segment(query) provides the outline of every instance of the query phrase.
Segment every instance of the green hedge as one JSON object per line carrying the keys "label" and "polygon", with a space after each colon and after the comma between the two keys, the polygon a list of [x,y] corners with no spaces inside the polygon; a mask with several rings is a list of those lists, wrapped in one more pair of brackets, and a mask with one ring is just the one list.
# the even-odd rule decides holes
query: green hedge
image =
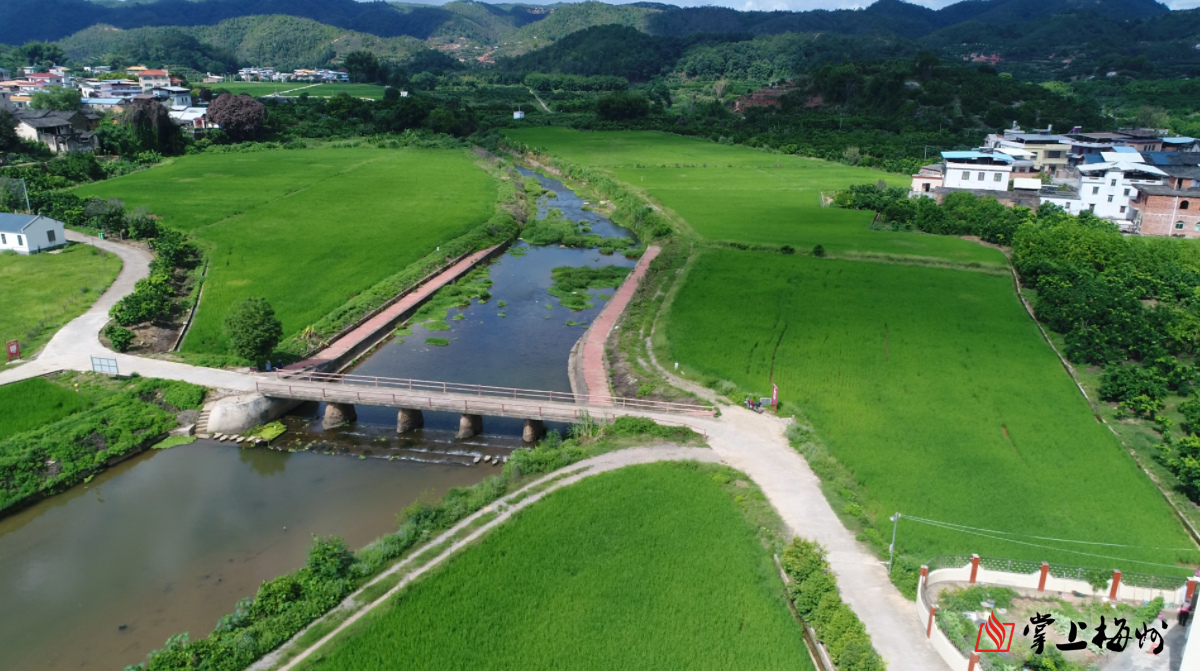
{"label": "green hedge", "polygon": [[781,565],[791,581],[788,585],[788,592],[798,612],[813,628],[828,650],[831,658],[840,671],[884,671],[886,664],[874,649],[862,623],[854,612],[841,600],[835,578],[829,567],[824,549],[817,543],[797,538],[784,552],[781,559]]}
{"label": "green hedge", "polygon": [[152,379],[140,379],[127,384],[119,392],[106,397],[90,408],[34,430],[23,432],[0,441],[0,512],[35,496],[55,493],[67,489],[103,468],[108,461],[126,455],[177,425],[175,416],[178,411],[198,408],[203,399],[204,389],[187,383]]}

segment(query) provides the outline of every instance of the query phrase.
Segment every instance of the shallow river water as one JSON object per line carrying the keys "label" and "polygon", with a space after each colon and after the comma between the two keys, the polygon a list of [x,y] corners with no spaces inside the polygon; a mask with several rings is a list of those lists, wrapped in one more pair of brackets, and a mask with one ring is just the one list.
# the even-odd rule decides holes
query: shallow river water
{"label": "shallow river water", "polygon": [[[140,455],[103,473],[87,483],[0,521],[0,670],[15,671],[46,669],[120,669],[162,646],[167,637],[184,631],[201,638],[243,597],[253,595],[262,581],[302,566],[313,535],[340,535],[357,548],[394,529],[397,513],[416,499],[441,496],[449,487],[470,485],[499,470],[497,466],[471,465],[476,455],[505,455],[520,446],[521,420],[484,417],[484,435],[464,441],[455,439],[458,414],[426,413],[426,428],[399,437],[395,432],[396,410],[358,406],[358,423],[327,431],[320,427],[321,405],[308,403],[284,419],[290,430],[275,446],[298,452],[239,447],[208,441]],[[558,266],[634,265],[622,256],[554,246],[531,247],[521,242],[490,266],[491,300],[451,311],[451,331],[429,332],[418,326],[412,335],[386,343],[357,365],[355,373],[569,392],[568,356],[586,325],[596,316],[612,289],[592,291],[594,308],[573,313],[549,294],[551,269]],[[540,199],[539,217],[555,206],[571,220],[588,221],[594,232],[611,238],[630,234],[597,214],[582,209],[583,202],[557,181],[538,177],[557,197]],[[426,345],[428,336],[449,338],[449,347]]]}

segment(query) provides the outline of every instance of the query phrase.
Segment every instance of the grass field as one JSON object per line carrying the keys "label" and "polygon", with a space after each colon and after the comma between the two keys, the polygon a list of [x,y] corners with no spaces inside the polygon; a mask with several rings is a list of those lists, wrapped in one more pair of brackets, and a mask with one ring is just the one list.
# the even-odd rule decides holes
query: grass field
{"label": "grass field", "polygon": [[1002,266],[1005,260],[999,252],[955,238],[869,229],[874,213],[821,207],[821,192],[829,196],[851,184],[872,183],[883,180],[893,186],[908,186],[911,180],[904,176],[796,156],[779,154],[655,132],[582,132],[559,128],[505,130],[505,134],[512,138],[577,163],[607,169],[623,181],[646,192],[685,219],[699,235],[709,240],[792,246],[801,251],[810,251],[818,244],[833,256],[888,255],[927,257],[958,262]]}
{"label": "grass field", "polygon": [[302,82],[230,82],[206,85],[214,89],[224,89],[236,94],[246,93],[256,97],[273,95],[298,96],[306,91],[310,96],[328,97],[341,93],[356,97],[382,99],[384,87],[372,84],[314,84]]}
{"label": "grass field", "polygon": [[[898,551],[925,558],[942,553],[965,553],[1110,567],[1115,561],[1065,552],[1061,548],[1169,565],[1178,560],[1200,562],[1196,551],[1171,551],[1193,545],[1160,494],[1106,428],[1099,423],[1015,297],[1010,279],[954,270],[711,249],[700,257],[675,301],[666,326],[671,360],[683,362],[689,376],[728,379],[742,388],[769,393],[772,374],[787,408],[804,410],[831,453],[851,471],[868,496],[864,504],[888,538],[892,512],[1000,531],[1166,549],[1160,550],[1064,545],[1024,537],[1021,542],[1060,548],[1052,550],[901,521]],[[1123,562],[1125,571],[1164,572],[1164,567]]]}
{"label": "grass field", "polygon": [[486,221],[491,214],[497,190],[490,176],[474,164],[467,152],[456,150],[315,149],[187,156],[160,167],[81,188],[79,194],[123,199],[128,207],[145,206],[169,225],[190,231],[211,248],[209,269],[196,319],[183,345],[186,352],[224,352],[223,315],[234,302],[250,296],[266,296],[283,324],[285,337],[297,332],[368,287],[397,272],[443,243]]}
{"label": "grass field", "polygon": [[86,245],[73,245],[56,254],[46,253],[24,256],[13,253],[0,253],[0,341],[19,340],[23,356],[27,357],[37,352],[59,328],[88,309],[118,275],[122,265],[119,257]]}
{"label": "grass field", "polygon": [[75,393],[64,387],[55,384],[42,378],[34,378],[0,387],[0,408],[5,409],[0,414],[0,441],[13,435],[56,421],[81,409],[81,402]]}
{"label": "grass field", "polygon": [[731,496],[714,481],[716,469],[674,464],[649,464],[600,475],[554,493],[504,525],[352,627],[302,668],[324,671],[397,669],[398,660],[418,660],[421,669],[597,669],[812,669],[799,628],[785,604],[781,581],[769,554]]}

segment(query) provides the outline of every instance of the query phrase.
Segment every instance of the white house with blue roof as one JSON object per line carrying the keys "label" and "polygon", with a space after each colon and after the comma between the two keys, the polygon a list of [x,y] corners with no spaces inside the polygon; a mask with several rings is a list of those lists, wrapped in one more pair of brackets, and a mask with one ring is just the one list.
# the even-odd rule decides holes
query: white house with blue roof
{"label": "white house with blue roof", "polygon": [[63,223],[40,215],[33,215],[0,213],[0,252],[11,251],[21,254],[28,254],[51,250],[66,244],[65,231]]}

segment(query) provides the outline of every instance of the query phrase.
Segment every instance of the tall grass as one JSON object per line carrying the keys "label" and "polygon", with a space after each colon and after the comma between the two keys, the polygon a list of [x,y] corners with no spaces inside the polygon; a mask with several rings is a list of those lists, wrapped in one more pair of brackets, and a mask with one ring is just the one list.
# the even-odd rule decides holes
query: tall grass
{"label": "tall grass", "polygon": [[[816,436],[861,486],[862,496],[848,502],[843,513],[866,521],[868,537],[885,549],[893,528],[888,516],[895,512],[999,531],[1138,546],[1134,548],[1086,546],[1018,538],[1050,549],[900,521],[898,551],[921,561],[939,553],[970,553],[1146,572],[1168,572],[1177,562],[1200,563],[1189,539],[1160,494],[1108,430],[1094,419],[1089,407],[1014,296],[1010,279],[942,269],[711,249],[700,257],[675,301],[667,325],[672,360],[683,362],[688,376],[730,381],[740,390],[767,395],[772,379],[779,387],[785,414],[801,409],[811,420]],[[1089,557],[1076,551],[1119,558]]]}
{"label": "tall grass", "polygon": [[155,169],[82,187],[79,194],[121,198],[131,207],[143,206],[164,218],[165,224],[191,231],[209,250],[210,265],[201,302],[183,350],[198,353],[223,353],[227,346],[222,320],[229,306],[249,296],[264,296],[272,304],[287,336],[294,335],[381,281],[489,219],[497,195],[495,182],[462,150],[309,149],[187,156]]}
{"label": "tall grass", "polygon": [[321,671],[391,669],[401,660],[418,661],[422,669],[698,669],[813,669],[798,626],[789,613],[778,573],[754,526],[747,524],[732,493],[739,490],[719,468],[690,464],[650,464],[599,475],[552,494],[451,561],[449,565],[411,587],[340,638],[304,668]]}

